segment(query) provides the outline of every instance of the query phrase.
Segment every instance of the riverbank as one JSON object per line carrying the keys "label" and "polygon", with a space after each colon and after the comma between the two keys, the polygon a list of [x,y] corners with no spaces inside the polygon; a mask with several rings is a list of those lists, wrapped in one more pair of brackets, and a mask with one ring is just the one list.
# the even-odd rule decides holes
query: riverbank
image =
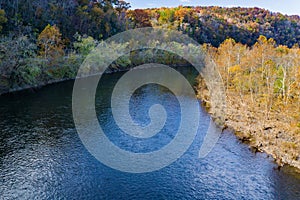
{"label": "riverbank", "polygon": [[[242,142],[246,143],[256,152],[264,152],[272,156],[280,168],[286,164],[296,168],[300,171],[300,155],[299,157],[300,148],[298,144],[300,144],[300,138],[299,136],[300,132],[299,128],[296,124],[296,121],[290,116],[288,112],[279,112],[273,111],[266,113],[263,108],[252,102],[250,96],[240,96],[235,92],[228,92],[226,94],[226,104],[224,128],[231,129]],[[216,113],[212,113],[211,110],[215,110],[210,106],[212,105],[207,88],[201,79],[199,79],[199,84],[197,88],[198,94],[198,98],[203,101],[204,106],[213,117],[216,118],[220,117]]]}
{"label": "riverbank", "polygon": [[[8,52],[14,52],[7,47],[11,47],[14,40],[8,40],[10,41],[5,43],[6,50],[0,64],[0,94],[8,93],[32,88],[36,88],[63,81],[74,79],[81,65],[85,60],[88,54],[90,60],[95,65],[86,70],[87,75],[95,74],[102,70],[97,67],[101,66],[105,66],[108,64],[105,60],[115,56],[119,56],[118,52],[123,52],[129,48],[130,43],[101,43],[107,50],[102,52],[100,57],[97,53],[97,49],[94,47],[83,53],[79,50],[70,52],[55,58],[45,58],[37,54],[37,52],[33,51],[33,55],[27,59],[21,59],[24,52],[25,47],[16,48],[21,49],[13,59]],[[154,45],[153,49],[146,49],[139,51],[134,51],[127,55],[122,56],[114,61],[104,73],[110,73],[130,70],[133,67],[146,63],[159,63],[171,66],[186,66],[190,64],[179,56],[167,51],[159,50],[155,50],[155,48],[160,49],[162,45],[166,45],[166,43],[157,43],[154,41],[146,41],[149,42],[149,46]],[[194,50],[193,47],[197,47],[192,45],[188,47],[175,42],[176,47],[178,51],[184,51],[188,54],[189,52]],[[32,45],[25,36],[25,38],[18,38],[18,41],[28,44],[26,47]],[[17,63],[21,63],[18,66]],[[11,61],[16,61],[12,63]]]}
{"label": "riverbank", "polygon": [[[75,77],[68,77],[70,78],[66,78],[56,79],[50,80],[46,82],[40,82],[36,84],[32,85],[26,85],[22,87],[8,88],[7,88],[4,90],[0,90],[0,98],[2,94],[3,95],[20,91],[27,90],[33,89],[31,90],[39,89],[39,88],[53,84],[54,84],[71,80],[75,80],[77,78]],[[103,73],[106,74],[111,74],[119,72],[124,72],[128,71],[133,68],[133,66],[130,66],[126,67],[110,67]],[[185,63],[187,64],[173,65],[171,66],[174,68],[186,67],[189,64]],[[145,68],[147,67],[143,67],[143,69]]]}

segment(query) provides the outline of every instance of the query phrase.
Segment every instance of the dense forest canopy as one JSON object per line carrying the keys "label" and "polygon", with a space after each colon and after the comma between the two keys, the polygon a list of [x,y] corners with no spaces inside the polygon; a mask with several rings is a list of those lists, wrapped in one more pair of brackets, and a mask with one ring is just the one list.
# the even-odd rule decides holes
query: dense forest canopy
{"label": "dense forest canopy", "polygon": [[258,8],[226,8],[213,6],[209,7],[187,7],[144,9],[129,10],[130,4],[124,1],[114,0],[5,0],[0,0],[0,30],[3,35],[7,35],[11,34],[16,35],[34,35],[35,39],[48,24],[57,26],[61,32],[63,38],[67,43],[67,47],[70,47],[68,43],[75,41],[74,35],[77,33],[84,35],[90,36],[97,40],[104,39],[119,32],[132,28],[153,26],[154,27],[160,26],[180,30],[190,35],[200,43],[210,43],[214,46],[219,46],[226,38],[232,38],[236,41],[244,44],[253,45],[261,34],[269,38],[273,38],[277,44],[286,45],[289,47],[300,43],[300,20],[299,16],[289,16]]}
{"label": "dense forest canopy", "polygon": [[[129,8],[129,4],[123,1],[111,0],[112,1],[104,0],[99,1],[91,0],[93,1],[85,0],[9,0],[0,2],[0,7],[5,13],[5,15],[8,20],[4,25],[3,34],[8,34],[13,32],[15,34],[38,34],[49,24],[58,26],[63,35],[64,39],[71,40],[72,42],[75,33],[86,34],[92,36],[97,39],[107,38],[107,37],[120,31],[124,30],[123,20],[126,19],[119,13]],[[1,23],[1,17],[0,19],[0,25]]]}
{"label": "dense forest canopy", "polygon": [[[219,46],[226,38],[232,38],[244,44],[253,45],[260,35],[264,35],[268,38],[274,38],[277,43],[291,47],[295,44],[299,44],[300,40],[300,20],[299,16],[289,16],[271,12],[267,10],[258,8],[226,8],[213,6],[211,7],[188,7],[166,8],[139,10],[128,11],[127,16],[135,22],[136,26],[140,26],[143,25],[148,26],[149,22],[153,26],[164,26],[170,28],[176,28],[188,34],[194,38],[200,43],[210,43],[214,46]],[[134,17],[138,15],[140,17]]]}
{"label": "dense forest canopy", "polygon": [[[57,79],[71,78],[75,77],[78,68],[84,59],[89,53],[100,41],[125,30],[143,27],[161,27],[180,31],[190,36],[202,44],[208,44],[214,47],[218,47],[227,39],[232,38],[236,43],[240,43],[249,47],[253,46],[262,34],[268,39],[273,38],[275,44],[274,48],[280,45],[297,48],[300,43],[300,16],[289,16],[271,12],[267,10],[258,8],[225,8],[213,6],[209,7],[188,7],[141,9],[131,10],[129,2],[118,0],[0,0],[0,92],[15,88],[48,82]],[[115,45],[111,49],[125,48],[124,45]],[[166,60],[170,56],[165,56]]]}

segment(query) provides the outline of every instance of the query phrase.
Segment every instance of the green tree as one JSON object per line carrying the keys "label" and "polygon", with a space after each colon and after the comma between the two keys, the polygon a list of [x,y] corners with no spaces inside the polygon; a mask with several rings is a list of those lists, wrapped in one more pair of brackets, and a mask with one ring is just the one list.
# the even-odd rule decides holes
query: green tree
{"label": "green tree", "polygon": [[4,37],[0,39],[0,89],[9,89],[17,87],[21,87],[25,85],[28,85],[36,83],[37,79],[41,73],[40,63],[36,56],[36,51],[37,47],[36,44],[31,41],[27,36],[21,36],[16,38],[8,37]]}
{"label": "green tree", "polygon": [[75,37],[77,38],[77,42],[75,42],[73,43],[74,47],[77,51],[80,54],[84,57],[86,57],[96,46],[98,42],[97,41],[92,38],[94,37],[88,36],[82,36],[78,34],[76,34]]}

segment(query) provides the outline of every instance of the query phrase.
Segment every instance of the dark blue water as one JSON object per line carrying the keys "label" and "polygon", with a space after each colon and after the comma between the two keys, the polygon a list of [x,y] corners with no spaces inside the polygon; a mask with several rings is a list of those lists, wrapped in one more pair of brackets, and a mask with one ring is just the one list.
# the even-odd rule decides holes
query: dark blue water
{"label": "dark blue water", "polygon": [[[73,81],[45,87],[37,91],[26,91],[0,97],[0,199],[300,199],[300,177],[290,168],[284,168],[280,171],[273,169],[277,166],[264,154],[253,154],[246,145],[240,143],[231,132],[224,132],[212,152],[205,159],[199,159],[198,154],[210,120],[205,111],[201,110],[200,128],[192,145],[184,155],[171,165],[158,171],[141,174],[133,174],[117,171],[102,164],[91,155],[82,144],[74,127],[71,106]],[[176,99],[168,89],[154,85],[147,85],[137,90],[131,100],[131,114],[136,123],[146,124],[150,121],[146,113],[149,107],[155,103],[162,103],[168,112],[168,119],[161,133],[148,140],[138,140],[128,137],[119,130],[113,120],[109,103],[110,94],[114,84],[122,74],[105,75],[103,80],[105,87],[99,87],[96,100],[97,116],[106,134],[112,142],[124,149],[135,152],[147,152],[157,150],[170,142],[178,128],[180,110]]]}

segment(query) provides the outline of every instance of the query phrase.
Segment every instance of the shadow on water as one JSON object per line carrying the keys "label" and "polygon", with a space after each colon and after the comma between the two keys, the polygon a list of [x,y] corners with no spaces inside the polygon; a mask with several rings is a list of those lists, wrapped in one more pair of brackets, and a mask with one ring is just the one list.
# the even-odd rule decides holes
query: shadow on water
{"label": "shadow on water", "polygon": [[[204,159],[198,159],[198,153],[208,126],[210,118],[204,110],[201,111],[200,127],[194,142],[186,153],[179,159],[169,166],[158,171],[142,174],[132,174],[120,172],[107,167],[91,156],[82,144],[76,132],[72,118],[71,100],[73,81],[69,81],[45,87],[36,92],[25,91],[0,97],[0,193],[3,199],[10,199],[15,198],[30,199],[37,197],[44,199],[62,198],[73,199],[209,199],[300,199],[300,177],[291,168],[285,168],[280,171],[274,170],[275,164],[264,154],[253,154],[246,145],[240,143],[231,132],[224,133],[211,153]],[[107,75],[101,80],[106,83],[104,87],[99,87],[96,100],[96,108],[100,124],[104,127],[105,132],[112,142],[121,147],[131,151],[142,152],[152,151],[160,148],[166,144],[173,138],[179,122],[178,115],[180,111],[176,100],[168,89],[153,85],[144,86],[137,90],[131,100],[131,106],[137,109],[130,113],[139,124],[147,123],[149,119],[145,114],[150,106],[155,103],[161,103],[169,110],[167,123],[161,132],[150,141],[135,141],[121,132],[116,126],[111,115],[111,110],[109,106],[110,92],[115,82],[121,77],[122,73],[118,73],[111,75]]]}

